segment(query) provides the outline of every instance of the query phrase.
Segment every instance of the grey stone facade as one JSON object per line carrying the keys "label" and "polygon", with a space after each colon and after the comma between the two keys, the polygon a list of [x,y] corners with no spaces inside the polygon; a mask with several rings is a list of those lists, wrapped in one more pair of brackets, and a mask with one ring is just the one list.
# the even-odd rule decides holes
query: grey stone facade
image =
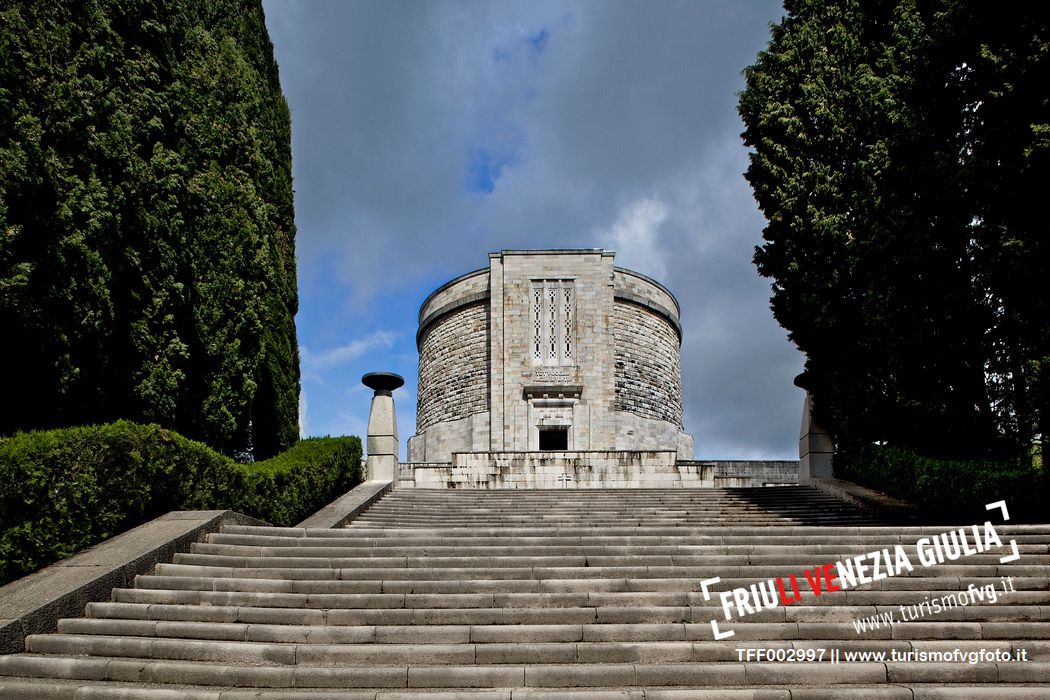
{"label": "grey stone facade", "polygon": [[489,267],[453,280],[432,293],[421,307],[417,343],[420,353],[417,434],[409,440],[409,462],[451,462],[454,452],[527,452],[548,449],[599,451],[621,450],[672,451],[684,460],[692,457],[692,438],[683,431],[680,355],[681,332],[679,304],[665,288],[645,276],[613,266],[614,253],[601,250],[546,250],[542,251],[504,251],[489,255]]}

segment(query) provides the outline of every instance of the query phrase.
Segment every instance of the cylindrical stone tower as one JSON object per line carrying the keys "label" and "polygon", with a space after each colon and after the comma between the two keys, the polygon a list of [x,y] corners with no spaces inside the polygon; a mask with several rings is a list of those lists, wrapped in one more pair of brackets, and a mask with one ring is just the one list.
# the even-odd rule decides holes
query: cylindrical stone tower
{"label": "cylindrical stone tower", "polygon": [[692,437],[684,432],[680,364],[681,329],[679,304],[666,288],[646,276],[613,266],[614,253],[601,250],[504,251],[490,255],[490,266],[450,281],[431,294],[421,306],[417,344],[420,353],[416,434],[409,441],[409,462],[449,462],[453,452],[601,451],[672,450],[682,459],[692,458]]}

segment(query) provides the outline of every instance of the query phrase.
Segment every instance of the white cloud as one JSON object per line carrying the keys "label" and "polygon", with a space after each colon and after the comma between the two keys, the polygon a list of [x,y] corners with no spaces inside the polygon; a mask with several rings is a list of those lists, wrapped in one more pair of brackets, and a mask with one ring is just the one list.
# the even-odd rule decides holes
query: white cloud
{"label": "white cloud", "polygon": [[380,330],[341,346],[315,352],[303,346],[300,347],[301,364],[304,375],[312,374],[319,370],[327,369],[350,362],[357,359],[370,350],[380,347],[390,348],[397,336],[396,332]]}
{"label": "white cloud", "polygon": [[298,413],[299,421],[299,434],[301,439],[307,437],[309,428],[307,420],[307,395],[305,390],[300,387],[299,404],[299,409]]}
{"label": "white cloud", "polygon": [[367,409],[363,414],[344,412],[333,417],[326,426],[324,435],[339,436],[355,435],[361,437],[364,444],[367,433],[368,415]]}
{"label": "white cloud", "polygon": [[622,209],[618,218],[609,231],[598,235],[598,240],[602,247],[616,251],[618,263],[659,279],[666,277],[667,269],[659,236],[660,228],[668,218],[669,210],[666,204],[656,198],[645,198],[636,201]]}

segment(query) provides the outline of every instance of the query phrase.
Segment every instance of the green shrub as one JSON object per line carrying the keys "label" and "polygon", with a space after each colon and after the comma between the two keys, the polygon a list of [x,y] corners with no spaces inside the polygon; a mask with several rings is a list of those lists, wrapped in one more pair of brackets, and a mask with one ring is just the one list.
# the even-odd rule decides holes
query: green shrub
{"label": "green shrub", "polygon": [[361,443],[358,437],[305,439],[269,460],[241,465],[205,446],[159,426],[120,421],[112,424],[20,433],[0,439],[0,583],[7,582],[171,510],[231,509],[279,525],[293,525],[361,481]]}
{"label": "green shrub", "polygon": [[1000,500],[1006,500],[1012,520],[1044,518],[1043,505],[1050,492],[1050,483],[1044,469],[1031,463],[984,460],[951,460],[927,457],[899,448],[870,446],[853,454],[836,457],[836,471],[843,477],[917,505],[930,515],[971,520],[985,512],[985,504]]}

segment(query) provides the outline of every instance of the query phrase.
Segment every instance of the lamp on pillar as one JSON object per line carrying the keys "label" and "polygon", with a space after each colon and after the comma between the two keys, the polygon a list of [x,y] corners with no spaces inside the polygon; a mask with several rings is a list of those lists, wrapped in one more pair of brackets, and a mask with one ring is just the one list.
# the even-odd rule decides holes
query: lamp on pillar
{"label": "lamp on pillar", "polygon": [[794,384],[806,391],[800,431],[799,456],[799,481],[804,482],[817,478],[833,477],[833,466],[834,446],[831,435],[821,426],[815,422],[812,413],[812,396],[807,385],[806,374],[802,373],[795,378]]}
{"label": "lamp on pillar", "polygon": [[394,481],[396,477],[398,458],[398,436],[395,410],[392,392],[404,385],[404,379],[398,374],[387,372],[372,372],[364,375],[361,380],[363,384],[374,391],[370,409],[367,437],[367,446],[366,475],[368,480]]}

